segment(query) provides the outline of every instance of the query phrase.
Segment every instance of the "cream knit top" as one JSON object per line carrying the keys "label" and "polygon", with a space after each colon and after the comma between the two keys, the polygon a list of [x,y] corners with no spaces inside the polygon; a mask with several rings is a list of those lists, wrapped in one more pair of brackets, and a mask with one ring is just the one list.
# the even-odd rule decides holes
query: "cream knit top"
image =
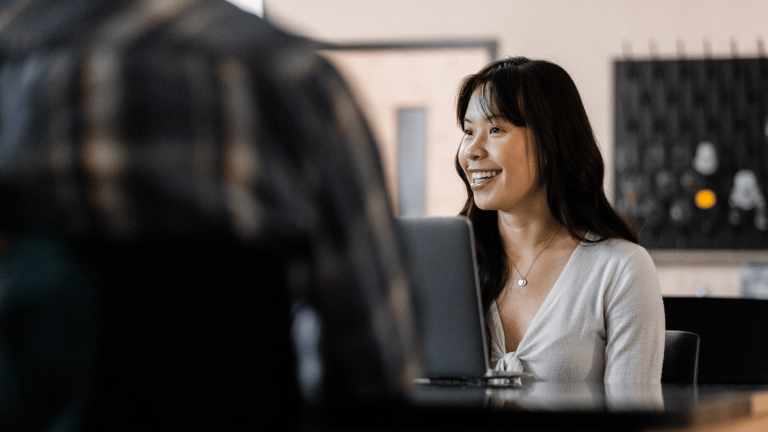
{"label": "cream knit top", "polygon": [[664,348],[665,317],[658,278],[654,263],[645,249],[626,240],[610,239],[596,244],[583,242],[576,248],[561,274],[528,328],[516,351],[506,353],[504,335],[496,302],[492,303],[485,320],[491,340],[491,367],[499,370],[531,372],[540,380],[565,382],[598,381],[621,383],[660,383]]}

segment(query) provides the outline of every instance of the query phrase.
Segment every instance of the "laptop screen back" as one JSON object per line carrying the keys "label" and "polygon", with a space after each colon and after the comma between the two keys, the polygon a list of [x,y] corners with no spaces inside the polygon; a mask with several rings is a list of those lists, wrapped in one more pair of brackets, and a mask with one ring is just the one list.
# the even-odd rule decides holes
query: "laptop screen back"
{"label": "laptop screen back", "polygon": [[488,369],[486,342],[471,223],[465,217],[434,217],[430,218],[398,218],[417,284],[426,360],[425,373],[427,378],[455,377],[476,378],[485,376]]}

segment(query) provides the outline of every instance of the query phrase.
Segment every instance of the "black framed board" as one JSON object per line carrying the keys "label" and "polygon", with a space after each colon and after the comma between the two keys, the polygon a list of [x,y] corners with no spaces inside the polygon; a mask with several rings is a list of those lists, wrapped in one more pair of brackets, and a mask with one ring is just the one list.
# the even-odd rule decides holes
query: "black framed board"
{"label": "black framed board", "polygon": [[752,59],[728,59],[616,61],[615,66],[615,206],[641,229],[641,244],[648,248],[673,249],[768,249],[768,213],[766,207],[768,188],[768,58]]}

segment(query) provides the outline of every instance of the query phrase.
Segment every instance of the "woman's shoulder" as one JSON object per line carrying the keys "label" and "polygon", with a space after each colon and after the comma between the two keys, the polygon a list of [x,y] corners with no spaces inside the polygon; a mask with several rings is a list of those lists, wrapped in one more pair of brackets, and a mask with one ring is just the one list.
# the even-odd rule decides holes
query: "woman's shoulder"
{"label": "woman's shoulder", "polygon": [[[660,291],[657,272],[652,258],[645,248],[627,240],[616,238],[612,238],[594,243],[582,242],[581,246],[582,254],[582,264],[588,264],[594,275],[598,275],[605,282],[613,281],[606,286],[607,290],[615,295],[628,289],[640,290],[634,294],[640,295],[640,291],[654,298],[660,295]],[[645,287],[648,288],[644,290],[637,287]],[[608,278],[604,278],[605,275],[612,275]]]}
{"label": "woman's shoulder", "polygon": [[587,239],[597,242],[582,242],[580,246],[590,255],[594,258],[602,257],[617,261],[638,260],[651,260],[650,256],[645,248],[637,244],[621,238],[611,238],[600,241],[598,237],[592,233],[587,233]]}

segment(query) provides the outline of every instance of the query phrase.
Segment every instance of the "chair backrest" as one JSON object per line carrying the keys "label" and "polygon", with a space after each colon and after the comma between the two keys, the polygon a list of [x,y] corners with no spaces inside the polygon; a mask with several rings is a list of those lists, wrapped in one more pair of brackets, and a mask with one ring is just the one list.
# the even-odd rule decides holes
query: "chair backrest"
{"label": "chair backrest", "polygon": [[698,334],[684,331],[667,330],[665,333],[665,340],[664,357],[661,380],[662,383],[696,384],[697,379],[700,339]]}
{"label": "chair backrest", "polygon": [[698,384],[768,384],[768,336],[765,331],[768,326],[768,300],[736,298],[665,297],[664,300],[667,329],[682,329],[699,335],[702,341],[699,354],[699,365]]}

